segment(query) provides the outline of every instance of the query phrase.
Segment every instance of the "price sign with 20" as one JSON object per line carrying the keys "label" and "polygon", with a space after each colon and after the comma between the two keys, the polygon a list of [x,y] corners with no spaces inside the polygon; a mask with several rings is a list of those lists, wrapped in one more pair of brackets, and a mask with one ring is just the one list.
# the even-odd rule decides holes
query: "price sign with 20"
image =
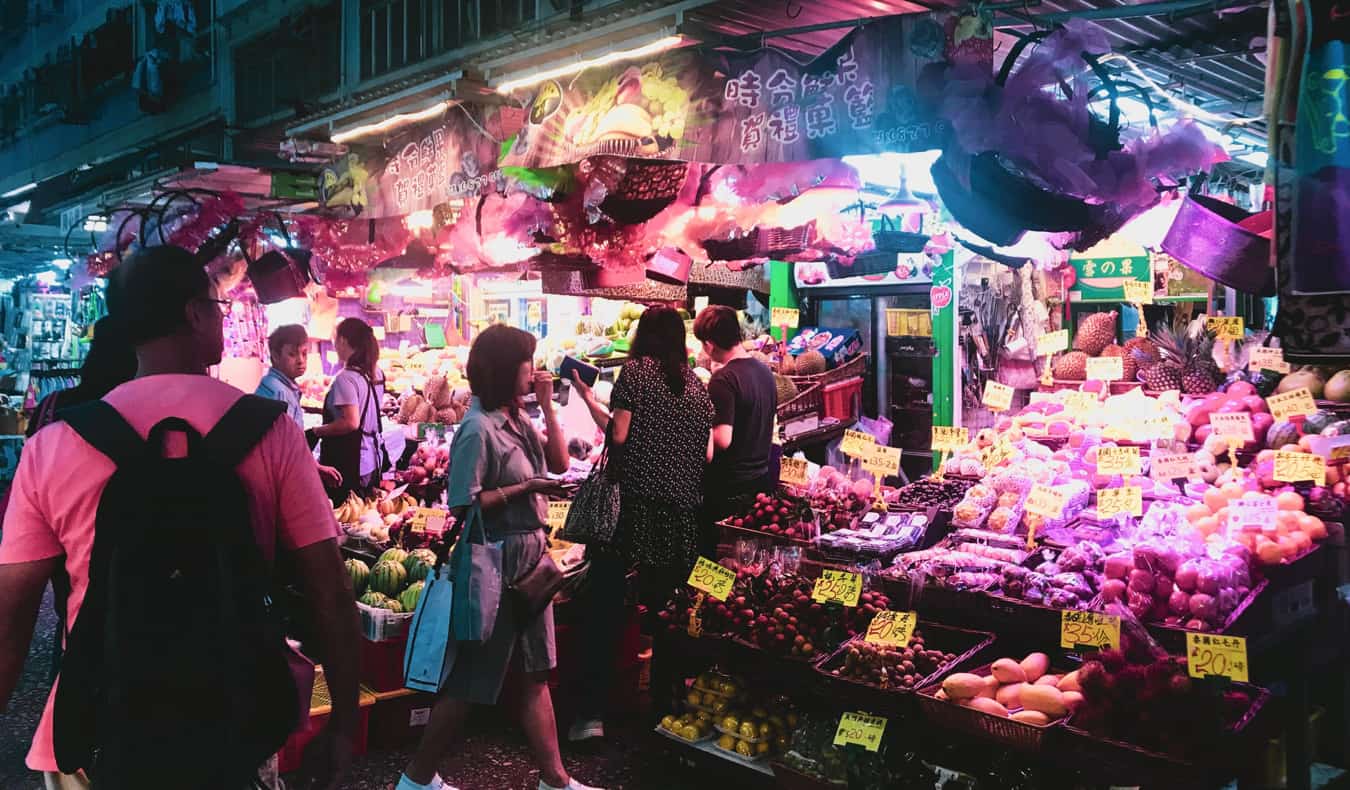
{"label": "price sign with 20", "polygon": [[687,581],[688,585],[704,592],[716,599],[722,601],[727,599],[736,579],[736,573],[704,557],[699,557]]}
{"label": "price sign with 20", "polygon": [[871,752],[878,751],[887,723],[887,718],[852,712],[842,715],[833,743],[837,746],[858,745]]}
{"label": "price sign with 20", "polygon": [[1190,676],[1196,678],[1216,676],[1239,682],[1248,682],[1249,678],[1246,639],[1241,637],[1187,632],[1187,669]]}
{"label": "price sign with 20", "polygon": [[780,481],[790,485],[805,486],[809,483],[808,466],[808,460],[788,457],[783,457],[780,463]]}
{"label": "price sign with 20", "polygon": [[1092,612],[1062,610],[1061,615],[1061,628],[1060,643],[1062,648],[1069,649],[1093,648],[1110,649],[1118,649],[1120,644],[1120,617]]}
{"label": "price sign with 20", "polygon": [[1060,518],[1067,503],[1067,495],[1042,484],[1035,484],[1029,494],[1025,506],[1026,512],[1048,519],[1056,519]]}
{"label": "price sign with 20", "polygon": [[857,606],[862,590],[862,575],[853,572],[830,569],[824,569],[821,576],[817,580],[813,590],[812,599],[819,603],[837,602],[850,607]]}
{"label": "price sign with 20", "polygon": [[907,646],[913,634],[917,621],[917,613],[912,611],[901,611],[883,610],[875,615],[868,628],[864,638],[867,643],[903,648]]}

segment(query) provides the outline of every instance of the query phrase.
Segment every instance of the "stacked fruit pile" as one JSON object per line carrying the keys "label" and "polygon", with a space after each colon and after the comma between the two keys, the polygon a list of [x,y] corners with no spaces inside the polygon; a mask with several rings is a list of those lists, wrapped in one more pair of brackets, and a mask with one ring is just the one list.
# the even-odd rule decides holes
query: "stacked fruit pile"
{"label": "stacked fruit pile", "polygon": [[732,518],[729,523],[734,527],[755,530],[771,535],[807,541],[813,534],[815,516],[811,508],[803,501],[780,492],[772,495],[764,493],[758,494],[749,513]]}
{"label": "stacked fruit pile", "polygon": [[842,665],[828,669],[831,675],[885,689],[912,689],[922,681],[955,661],[956,656],[949,652],[927,648],[922,630],[916,628],[906,647],[901,648],[874,644],[861,639],[850,641],[843,651]]}
{"label": "stacked fruit pile", "polygon": [[417,506],[416,499],[405,493],[397,497],[386,497],[382,499],[363,499],[352,493],[342,505],[334,510],[334,517],[345,529],[347,534],[379,544],[383,544],[390,539],[390,530],[400,523],[406,514],[410,514]]}
{"label": "stacked fruit pile", "polygon": [[416,549],[411,552],[392,547],[383,553],[372,568],[359,559],[348,559],[345,564],[351,578],[353,590],[359,604],[396,613],[411,612],[415,610],[425,584],[425,580],[431,573],[436,561],[436,554],[428,549]]}
{"label": "stacked fruit pile", "polygon": [[1000,657],[988,669],[988,674],[956,673],[945,678],[935,696],[986,714],[1043,727],[1069,715],[1084,701],[1078,671],[1062,675],[1050,673],[1048,656],[1043,653],[1033,653],[1020,660]]}
{"label": "stacked fruit pile", "polygon": [[788,749],[790,735],[798,722],[797,714],[790,709],[782,699],[761,704],[736,704],[714,721],[719,735],[716,744],[718,748],[746,759],[756,760],[783,753]]}
{"label": "stacked fruit pile", "polygon": [[1052,372],[1056,379],[1081,382],[1087,378],[1088,358],[1121,358],[1122,381],[1143,383],[1146,389],[1158,392],[1177,390],[1186,394],[1204,394],[1215,391],[1223,380],[1222,372],[1214,359],[1215,336],[1198,320],[1178,334],[1163,324],[1155,327],[1148,337],[1132,337],[1122,345],[1117,343],[1116,323],[1117,311],[1092,313],[1080,321],[1074,338],[1073,349],[1058,356],[1053,363]]}

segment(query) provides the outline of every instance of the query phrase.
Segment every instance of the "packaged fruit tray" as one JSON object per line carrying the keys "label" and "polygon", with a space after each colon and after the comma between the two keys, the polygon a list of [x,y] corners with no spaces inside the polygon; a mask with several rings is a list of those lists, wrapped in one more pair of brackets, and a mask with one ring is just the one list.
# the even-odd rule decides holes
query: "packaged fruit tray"
{"label": "packaged fruit tray", "polygon": [[[1039,751],[1050,731],[1062,726],[1066,719],[1062,716],[1043,724],[1035,724],[988,713],[938,696],[943,687],[942,682],[935,682],[918,690],[917,698],[922,715],[929,721],[939,726],[992,740],[1024,751]],[[993,663],[969,670],[969,674],[984,677],[991,677]],[[1050,668],[1046,674],[1061,675],[1069,674],[1064,670]],[[1008,708],[1009,713],[1021,712],[1021,705]]]}
{"label": "packaged fruit tray", "polygon": [[[850,651],[856,647],[865,650],[877,647],[866,643],[864,637],[857,637],[844,643],[831,655],[816,665],[816,671],[827,678],[827,682],[845,684],[849,687],[872,694],[878,691],[885,693],[907,694],[930,684],[965,663],[993,643],[995,637],[992,633],[955,627],[920,619],[915,631],[916,638],[922,639],[922,649],[932,651],[939,651],[944,655],[936,666],[922,674],[915,674],[921,668],[915,663],[914,681],[910,684],[884,687],[843,674]],[[913,650],[915,643],[912,639],[907,649]],[[838,669],[841,674],[833,674]]]}
{"label": "packaged fruit tray", "polygon": [[772,740],[772,735],[761,737],[757,736],[753,737],[744,736],[740,731],[734,731],[724,728],[720,722],[714,725],[715,730],[722,735],[728,735],[740,740],[744,740],[752,744],[757,745],[763,742],[768,742]]}
{"label": "packaged fruit tray", "polygon": [[[768,752],[749,757],[725,748],[719,743],[715,742],[712,747],[722,756],[730,760],[748,765],[757,767],[765,763],[772,755]],[[748,743],[755,744],[747,739],[740,739],[738,736],[738,740],[744,740]]]}
{"label": "packaged fruit tray", "polygon": [[681,735],[675,733],[658,724],[655,730],[657,733],[683,744],[698,744],[705,743],[712,740],[718,736],[715,732],[710,732],[696,740],[690,740]]}

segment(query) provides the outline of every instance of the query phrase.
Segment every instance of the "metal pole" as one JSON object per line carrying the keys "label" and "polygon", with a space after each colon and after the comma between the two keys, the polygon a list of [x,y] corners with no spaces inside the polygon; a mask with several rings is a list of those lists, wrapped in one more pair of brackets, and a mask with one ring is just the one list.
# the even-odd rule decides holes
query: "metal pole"
{"label": "metal pole", "polygon": [[[1035,15],[1034,19],[1037,24],[1050,25],[1070,20],[1115,20],[1167,15],[1199,10],[1209,10],[1216,11],[1240,7],[1257,7],[1265,4],[1245,0],[1162,0],[1164,1],[1134,5],[1084,9]],[[1023,18],[1011,17],[1012,21],[1005,21],[1010,15],[1004,14],[1005,22],[997,27],[1022,27],[1030,24]],[[1007,5],[1020,8],[1020,3]]]}

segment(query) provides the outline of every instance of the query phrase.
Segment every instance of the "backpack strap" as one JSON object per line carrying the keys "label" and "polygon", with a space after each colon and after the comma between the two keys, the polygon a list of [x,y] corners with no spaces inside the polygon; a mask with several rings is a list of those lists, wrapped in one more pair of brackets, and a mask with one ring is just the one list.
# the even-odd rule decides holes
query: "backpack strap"
{"label": "backpack strap", "polygon": [[278,418],[286,412],[286,403],[252,395],[244,395],[237,400],[205,437],[207,451],[230,469],[237,466],[274,426]]}
{"label": "backpack strap", "polygon": [[103,400],[93,400],[80,405],[61,410],[61,415],[65,422],[93,447],[113,461],[119,468],[125,466],[144,454],[146,443],[117,410]]}

